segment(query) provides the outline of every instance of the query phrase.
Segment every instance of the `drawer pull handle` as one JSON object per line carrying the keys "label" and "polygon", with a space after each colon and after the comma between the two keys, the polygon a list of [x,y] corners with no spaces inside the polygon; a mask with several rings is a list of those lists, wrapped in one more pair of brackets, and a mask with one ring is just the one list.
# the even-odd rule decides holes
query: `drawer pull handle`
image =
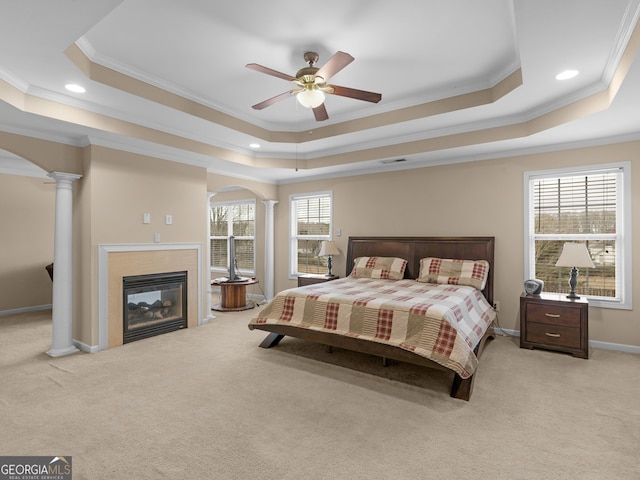
{"label": "drawer pull handle", "polygon": [[558,314],[545,313],[545,316],[553,318],[560,318],[560,315]]}
{"label": "drawer pull handle", "polygon": [[551,337],[556,338],[558,338],[562,335],[555,333],[553,333],[545,332],[545,335]]}

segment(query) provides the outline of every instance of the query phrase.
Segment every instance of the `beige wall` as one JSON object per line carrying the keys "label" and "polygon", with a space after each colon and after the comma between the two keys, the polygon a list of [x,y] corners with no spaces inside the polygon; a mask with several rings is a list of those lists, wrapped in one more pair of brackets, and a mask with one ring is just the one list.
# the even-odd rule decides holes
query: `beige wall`
{"label": "beige wall", "polygon": [[[86,149],[84,163],[84,176],[78,183],[76,194],[76,212],[74,216],[75,242],[74,270],[77,277],[74,312],[74,338],[93,346],[98,344],[98,245],[103,244],[154,244],[154,233],[160,233],[160,243],[199,243],[206,246],[207,190],[206,169],[101,147],[92,146]],[[143,224],[143,213],[151,214],[151,224]],[[172,216],[172,225],[166,225],[164,217],[168,214]],[[203,250],[202,273],[206,269]]]}
{"label": "beige wall", "polygon": [[[205,232],[206,206],[206,169],[101,147],[93,146],[91,150],[90,160],[85,163],[85,173],[88,165],[92,179],[91,184],[92,235],[94,243],[154,243],[154,233],[160,233],[162,243],[167,243],[202,241]],[[151,224],[143,224],[143,213],[151,213]],[[168,214],[172,215],[173,224],[166,226],[164,217]]]}
{"label": "beige wall", "polygon": [[[287,275],[288,199],[290,194],[317,191],[332,190],[334,201],[334,229],[342,229],[342,236],[334,238],[343,255],[334,259],[334,273],[344,276],[347,241],[349,236],[378,235],[415,235],[419,236],[446,235],[487,235],[496,237],[495,297],[501,304],[499,323],[506,329],[519,330],[519,299],[524,278],[523,241],[523,173],[527,171],[632,160],[633,211],[640,209],[640,141],[624,144],[441,166],[370,175],[284,185],[279,188],[279,203],[276,208],[276,259],[283,259],[276,262],[276,292],[296,285]],[[640,346],[640,320],[634,311],[590,308],[590,340]],[[634,305],[638,308],[640,285],[637,274],[640,270],[640,255],[635,255],[633,261],[634,291]],[[633,222],[633,249],[640,253],[640,222]]]}
{"label": "beige wall", "polygon": [[[342,229],[342,236],[334,239],[344,254],[334,260],[334,272],[343,276],[347,240],[349,236],[374,235],[487,235],[496,237],[496,299],[501,302],[500,323],[506,329],[519,330],[519,300],[523,279],[523,175],[525,171],[624,161],[632,161],[632,211],[640,211],[640,168],[640,141],[622,144],[515,157],[277,186],[206,173],[204,169],[99,147],[89,147],[84,150],[83,178],[76,183],[74,199],[74,232],[77,287],[74,336],[89,344],[97,344],[97,245],[103,243],[152,243],[154,232],[160,233],[162,242],[197,242],[207,246],[206,202],[207,192],[215,192],[232,185],[245,189],[215,195],[214,201],[236,198],[257,198],[257,266],[260,279],[264,264],[264,199],[275,199],[275,257],[276,291],[295,286],[295,281],[288,278],[288,203],[290,194],[317,191],[332,190],[334,197],[334,228]],[[2,188],[0,193],[2,218],[11,218],[14,229],[24,233],[8,236],[2,228],[2,239],[16,254],[7,262],[16,266],[31,262],[31,255],[12,243],[22,242],[21,236],[29,238],[33,222],[4,205],[8,199],[27,203],[48,191],[48,207],[52,216],[54,188],[28,179],[21,179],[27,187]],[[590,336],[592,340],[640,346],[640,322],[635,311],[590,308]],[[637,309],[640,289],[636,274],[640,271],[640,255],[634,255],[632,267],[634,281],[633,302]],[[14,307],[36,305],[42,301],[25,298],[21,288]],[[633,249],[640,253],[640,225],[634,221]],[[45,258],[37,259],[32,268],[39,270],[48,262],[52,251],[52,244]],[[40,284],[49,302],[50,288],[46,275]],[[142,215],[145,211],[152,215],[152,224],[142,225]],[[164,214],[173,214],[174,225],[164,225]],[[12,308],[3,293],[0,310]],[[46,231],[52,239],[53,224],[51,219]],[[0,186],[13,183],[7,179],[1,176]],[[6,281],[3,268],[0,281]]]}
{"label": "beige wall", "polygon": [[0,312],[8,310],[50,305],[52,300],[52,283],[44,267],[53,261],[53,248],[55,205],[55,181],[38,178],[0,174],[0,267]]}
{"label": "beige wall", "polygon": [[82,174],[82,162],[83,148],[73,146],[46,140],[5,132],[0,132],[0,148],[28,160],[48,172],[61,172],[77,174]]}

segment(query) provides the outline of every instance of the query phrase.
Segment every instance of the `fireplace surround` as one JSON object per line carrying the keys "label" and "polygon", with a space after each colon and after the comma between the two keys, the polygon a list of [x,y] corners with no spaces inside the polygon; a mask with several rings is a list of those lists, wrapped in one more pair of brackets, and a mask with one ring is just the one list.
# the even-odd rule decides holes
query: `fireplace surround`
{"label": "fireplace surround", "polygon": [[123,344],[149,337],[175,331],[187,327],[187,271],[128,276],[123,277]]}
{"label": "fireplace surround", "polygon": [[163,243],[161,244],[100,244],[98,250],[98,328],[96,332],[94,347],[87,346],[86,351],[95,352],[123,345],[123,277],[169,272],[187,271],[188,292],[187,311],[187,327],[192,328],[207,322],[208,317],[204,315],[203,300],[203,289],[205,285],[202,281],[201,267],[203,263],[202,243]]}

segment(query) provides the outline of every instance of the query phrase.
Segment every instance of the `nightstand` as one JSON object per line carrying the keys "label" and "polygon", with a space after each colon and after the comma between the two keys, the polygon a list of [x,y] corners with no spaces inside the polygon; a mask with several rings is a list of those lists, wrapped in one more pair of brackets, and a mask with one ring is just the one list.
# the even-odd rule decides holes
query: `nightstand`
{"label": "nightstand", "polygon": [[520,342],[520,347],[529,349],[540,348],[570,353],[574,356],[587,359],[589,355],[588,336],[588,300],[584,298],[574,299],[567,299],[566,294],[548,293],[543,292],[539,295],[530,295],[522,294],[520,298],[520,317],[521,321]]}
{"label": "nightstand", "polygon": [[333,275],[329,276],[325,275],[299,275],[298,278],[298,287],[315,284],[329,281],[334,280],[340,277]]}

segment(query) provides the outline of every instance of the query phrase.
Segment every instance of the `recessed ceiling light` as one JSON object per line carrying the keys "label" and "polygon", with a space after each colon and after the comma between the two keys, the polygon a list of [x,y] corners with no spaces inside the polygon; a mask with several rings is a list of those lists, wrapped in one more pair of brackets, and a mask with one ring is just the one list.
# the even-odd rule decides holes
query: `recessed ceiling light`
{"label": "recessed ceiling light", "polygon": [[570,79],[575,77],[580,73],[576,70],[566,70],[558,74],[554,77],[558,80],[565,80]]}
{"label": "recessed ceiling light", "polygon": [[79,85],[75,84],[66,84],[65,87],[68,90],[75,93],[85,93],[86,91],[87,90],[83,87]]}
{"label": "recessed ceiling light", "polygon": [[252,143],[248,145],[252,148],[256,149],[260,148],[260,144],[256,143]]}

